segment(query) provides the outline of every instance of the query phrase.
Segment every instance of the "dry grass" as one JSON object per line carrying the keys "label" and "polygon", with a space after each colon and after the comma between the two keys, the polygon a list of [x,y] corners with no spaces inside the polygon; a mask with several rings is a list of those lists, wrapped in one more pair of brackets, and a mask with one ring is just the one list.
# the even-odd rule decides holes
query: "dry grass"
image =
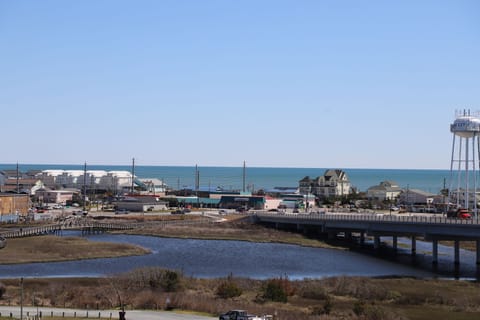
{"label": "dry grass", "polygon": [[[175,292],[167,292],[159,286],[152,285],[144,269],[134,272],[109,278],[95,279],[25,279],[25,301],[32,301],[34,293],[39,306],[49,306],[96,309],[118,308],[123,303],[127,309],[170,309],[193,310],[213,315],[217,315],[230,309],[245,309],[254,314],[275,314],[283,320],[309,319],[384,319],[389,320],[412,319],[416,320],[437,318],[442,319],[478,319],[480,315],[480,288],[478,283],[456,281],[422,280],[407,278],[383,279],[374,279],[359,277],[337,277],[318,280],[290,281],[289,286],[293,289],[287,303],[267,302],[259,303],[257,297],[266,281],[238,278],[231,278],[242,290],[242,295],[231,299],[222,299],[216,296],[215,291],[224,279],[209,279],[179,278],[181,284]],[[2,281],[7,289],[4,297],[0,304],[19,304],[19,281],[15,279]],[[326,315],[325,310],[331,311]]]}
{"label": "dry grass", "polygon": [[322,241],[315,239],[308,238],[301,234],[267,228],[244,221],[235,216],[226,222],[183,226],[179,225],[167,225],[161,228],[157,226],[145,227],[138,229],[126,231],[127,233],[134,234],[156,236],[166,237],[185,238],[225,240],[232,240],[256,242],[269,242],[293,244],[303,246],[342,249],[345,247],[333,246]]}
{"label": "dry grass", "polygon": [[49,236],[30,237],[24,238],[8,239],[7,246],[1,250],[0,259],[0,264],[9,264],[33,262],[61,261],[107,257],[114,257],[146,254],[150,251],[140,247],[128,244],[111,243],[90,241],[84,238],[78,237],[60,237],[48,235]]}

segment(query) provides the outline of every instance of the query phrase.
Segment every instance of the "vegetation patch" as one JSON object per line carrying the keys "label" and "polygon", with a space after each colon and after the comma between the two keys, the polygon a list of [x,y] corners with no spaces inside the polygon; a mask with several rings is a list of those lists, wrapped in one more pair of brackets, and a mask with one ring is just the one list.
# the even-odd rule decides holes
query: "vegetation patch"
{"label": "vegetation patch", "polygon": [[127,244],[90,241],[88,239],[80,237],[62,237],[47,235],[43,236],[8,239],[8,244],[1,252],[0,264],[12,264],[37,262],[60,261],[86,259],[140,255],[148,254],[150,251],[144,248],[138,246]]}

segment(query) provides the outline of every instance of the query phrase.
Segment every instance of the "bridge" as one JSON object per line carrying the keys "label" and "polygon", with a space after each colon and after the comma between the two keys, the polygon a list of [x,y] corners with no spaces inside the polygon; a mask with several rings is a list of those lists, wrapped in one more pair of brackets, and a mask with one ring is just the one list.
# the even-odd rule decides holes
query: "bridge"
{"label": "bridge", "polygon": [[16,238],[45,235],[50,234],[58,234],[65,230],[78,230],[85,234],[97,233],[122,230],[131,230],[154,225],[160,228],[169,225],[187,225],[210,222],[209,218],[192,219],[182,220],[169,220],[145,222],[101,222],[86,218],[80,218],[76,219],[70,219],[57,223],[31,227],[17,228],[13,230],[0,232],[0,249],[5,247],[9,238]]}
{"label": "bridge", "polygon": [[435,216],[404,216],[392,215],[331,213],[322,214],[318,213],[306,214],[282,214],[266,212],[257,212],[253,217],[255,222],[277,228],[288,228],[307,233],[325,234],[331,239],[335,238],[338,234],[343,233],[346,239],[352,239],[353,232],[359,235],[361,245],[365,240],[365,236],[373,237],[374,249],[379,250],[382,237],[392,237],[393,250],[397,251],[397,237],[411,237],[411,252],[414,256],[416,252],[416,240],[419,236],[432,243],[432,264],[438,264],[438,242],[442,240],[449,240],[454,242],[454,261],[456,265],[460,264],[460,241],[476,241],[476,264],[480,265],[480,222],[476,219],[460,219]]}
{"label": "bridge", "polygon": [[39,226],[23,228],[19,228],[9,231],[5,231],[0,234],[0,237],[5,240],[9,238],[15,238],[35,236],[50,234],[55,234],[60,232],[63,230],[79,230],[83,233],[88,233],[103,232],[117,230],[123,230],[134,229],[135,227],[134,223],[129,224],[123,223],[104,223],[86,219],[77,219],[79,220],[69,221],[58,223]]}

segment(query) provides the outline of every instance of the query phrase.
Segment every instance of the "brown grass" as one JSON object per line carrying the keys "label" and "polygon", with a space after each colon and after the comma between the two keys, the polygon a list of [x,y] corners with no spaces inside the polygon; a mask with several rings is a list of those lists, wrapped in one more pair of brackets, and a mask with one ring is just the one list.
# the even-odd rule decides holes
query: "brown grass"
{"label": "brown grass", "polygon": [[161,228],[154,226],[147,226],[140,229],[130,230],[126,233],[134,234],[165,237],[205,239],[224,240],[232,240],[256,242],[269,242],[293,244],[304,246],[328,248],[344,249],[344,247],[330,245],[320,240],[308,238],[301,234],[267,228],[243,221],[237,217],[223,223],[214,223],[182,226],[180,225],[167,225]]}
{"label": "brown grass", "polygon": [[[193,310],[213,315],[217,315],[231,309],[245,309],[254,314],[275,314],[283,320],[309,319],[384,319],[388,320],[411,319],[417,320],[434,318],[443,319],[476,319],[480,317],[480,288],[478,283],[458,281],[420,280],[410,278],[374,279],[359,277],[339,277],[317,280],[289,281],[289,286],[293,289],[287,303],[267,302],[259,303],[257,298],[267,280],[256,280],[232,277],[231,280],[242,289],[242,296],[229,299],[222,299],[215,295],[217,287],[226,279],[199,279],[180,277],[181,284],[175,292],[167,292],[160,287],[151,285],[149,281],[145,281],[145,269],[127,274],[99,279],[25,279],[24,287],[25,301],[32,301],[34,293],[37,305],[46,306],[99,309],[119,308],[123,303],[129,309],[144,309],[161,310],[170,309]],[[2,280],[7,289],[5,295],[0,303],[14,305],[19,303],[19,279]],[[330,304],[331,310],[329,314],[325,314],[326,304]]]}
{"label": "brown grass", "polygon": [[0,264],[9,264],[33,262],[60,261],[97,258],[104,257],[115,257],[135,255],[141,255],[149,253],[148,250],[135,245],[91,241],[80,237],[60,237],[48,235],[49,236],[30,237],[24,238],[8,239],[7,245],[0,253]]}

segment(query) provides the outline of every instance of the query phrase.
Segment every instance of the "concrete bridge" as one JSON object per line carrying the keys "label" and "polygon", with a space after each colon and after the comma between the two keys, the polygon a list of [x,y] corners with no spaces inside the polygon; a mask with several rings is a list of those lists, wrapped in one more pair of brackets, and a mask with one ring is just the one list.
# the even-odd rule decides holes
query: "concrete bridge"
{"label": "concrete bridge", "polygon": [[315,213],[311,214],[282,214],[266,212],[257,212],[254,216],[255,222],[281,228],[288,228],[303,232],[326,234],[332,239],[342,232],[348,240],[354,233],[358,234],[362,245],[367,235],[373,237],[375,250],[380,249],[381,237],[392,237],[393,250],[397,250],[397,237],[411,237],[411,251],[413,256],[416,252],[416,238],[421,237],[432,242],[432,264],[438,264],[438,242],[442,240],[449,240],[454,242],[454,263],[458,265],[460,261],[460,241],[476,241],[476,264],[480,265],[480,222],[476,219],[460,219],[435,216],[399,216],[395,215],[330,213],[324,214]]}

